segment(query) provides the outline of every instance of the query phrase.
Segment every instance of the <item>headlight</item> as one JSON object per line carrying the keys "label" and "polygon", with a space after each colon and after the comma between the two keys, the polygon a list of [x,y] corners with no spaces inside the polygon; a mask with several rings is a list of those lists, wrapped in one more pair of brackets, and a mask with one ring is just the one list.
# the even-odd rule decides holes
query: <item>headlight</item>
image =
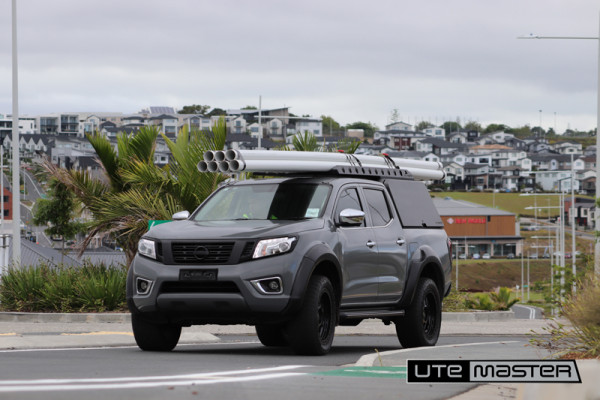
{"label": "headlight", "polygon": [[155,241],[143,238],[139,240],[138,245],[138,250],[139,254],[153,259],[156,259]]}
{"label": "headlight", "polygon": [[254,259],[273,255],[285,253],[291,250],[296,238],[292,237],[282,237],[284,238],[268,239],[259,241],[254,251],[253,256]]}

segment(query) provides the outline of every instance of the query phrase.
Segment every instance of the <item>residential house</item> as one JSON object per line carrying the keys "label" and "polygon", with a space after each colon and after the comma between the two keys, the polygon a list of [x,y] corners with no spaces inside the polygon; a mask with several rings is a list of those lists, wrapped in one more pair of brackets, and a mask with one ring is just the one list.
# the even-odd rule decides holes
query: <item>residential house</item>
{"label": "residential house", "polygon": [[500,151],[512,150],[512,148],[511,147],[499,144],[481,144],[470,147],[470,151],[475,154],[482,155],[492,154],[492,153]]}
{"label": "residential house", "polygon": [[561,141],[554,144],[554,150],[561,154],[574,154],[578,155],[583,153],[582,148],[582,144],[574,141],[570,141],[566,140],[567,141]]}
{"label": "residential house", "polygon": [[487,164],[477,164],[467,163],[463,166],[465,178],[464,181],[469,188],[474,188],[483,189],[488,188],[489,182],[489,178],[490,166]]}
{"label": "residential house", "polygon": [[[538,171],[536,174],[536,184],[540,186],[544,191],[565,192],[571,192],[571,170],[548,170],[546,171]],[[580,181],[574,178],[574,190],[578,192],[580,189]]]}
{"label": "residential house", "polygon": [[455,143],[466,144],[468,141],[468,137],[466,132],[461,131],[459,132],[455,132],[451,134],[447,137],[447,141],[451,143]]}
{"label": "residential house", "polygon": [[492,166],[496,167],[500,167],[515,166],[519,164],[519,160],[523,159],[527,157],[527,153],[525,151],[521,151],[509,149],[503,149],[505,150],[500,150],[490,153],[492,160]]}
{"label": "residential house", "polygon": [[319,137],[323,136],[323,128],[322,119],[318,118],[301,118],[297,119],[292,119],[288,127],[284,133],[287,135],[292,135],[298,133],[310,132],[315,136]]}
{"label": "residential house", "polygon": [[453,190],[460,189],[464,189],[465,172],[463,165],[459,164],[455,162],[451,162],[447,163],[443,163],[443,167],[446,174],[445,183],[450,184],[450,188]]}
{"label": "residential house", "polygon": [[441,127],[431,127],[423,130],[426,136],[440,139],[445,140],[446,134],[445,129]]}
{"label": "residential house", "polygon": [[508,190],[515,191],[519,190],[526,187],[533,188],[535,185],[535,180],[534,176],[531,176],[529,170],[525,170],[520,167],[515,165],[510,165],[512,166],[508,166],[497,168],[496,171],[501,177],[501,187]]}
{"label": "residential house", "polygon": [[399,151],[415,150],[415,143],[419,140],[425,139],[426,137],[424,133],[420,132],[405,130],[387,130],[385,131],[378,131],[374,132],[373,140],[373,144],[383,145],[388,146]]}
{"label": "residential house", "polygon": [[415,148],[418,151],[431,152],[439,156],[448,155],[446,154],[465,152],[468,150],[468,146],[463,144],[457,143],[450,143],[444,140],[439,139],[435,138],[426,138],[421,140],[417,141]]}
{"label": "residential house", "polygon": [[247,130],[247,121],[241,116],[239,116],[228,123],[227,127],[230,133],[233,134],[237,135],[241,134],[245,134]]}
{"label": "residential house", "polygon": [[391,124],[386,125],[386,131],[415,131],[415,127],[413,125],[403,122],[399,121]]}
{"label": "residential house", "polygon": [[157,126],[160,130],[160,132],[173,139],[177,136],[179,124],[178,117],[172,115],[164,114],[160,114],[149,119],[149,125]]}
{"label": "residential house", "polygon": [[518,150],[527,151],[528,147],[527,142],[521,139],[514,137],[506,137],[504,143],[504,145],[508,146],[515,150]]}

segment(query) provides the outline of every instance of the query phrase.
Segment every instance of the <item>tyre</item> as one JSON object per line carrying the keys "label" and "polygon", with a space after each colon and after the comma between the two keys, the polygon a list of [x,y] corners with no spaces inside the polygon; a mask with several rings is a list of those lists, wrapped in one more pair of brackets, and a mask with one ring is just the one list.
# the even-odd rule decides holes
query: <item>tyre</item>
{"label": "tyre", "polygon": [[328,278],[320,275],[314,275],[310,280],[305,295],[304,301],[301,310],[285,327],[285,333],[289,343],[292,348],[297,354],[308,355],[322,355],[326,354],[330,351],[333,340],[337,318],[337,303],[333,287]]}
{"label": "tyre", "polygon": [[179,340],[181,332],[181,326],[170,324],[156,324],[148,322],[136,314],[132,314],[131,317],[133,331],[135,340],[140,349],[147,351],[171,351],[177,344]]}
{"label": "tyre", "polygon": [[271,347],[276,347],[287,346],[288,344],[283,332],[283,327],[280,325],[256,325],[255,327],[257,335],[260,341],[264,346]]}
{"label": "tyre", "polygon": [[396,320],[396,330],[398,338],[402,347],[407,348],[423,346],[434,346],[437,342],[439,336],[441,324],[441,298],[436,284],[429,278],[422,277],[418,282],[413,301],[407,309],[405,316]]}

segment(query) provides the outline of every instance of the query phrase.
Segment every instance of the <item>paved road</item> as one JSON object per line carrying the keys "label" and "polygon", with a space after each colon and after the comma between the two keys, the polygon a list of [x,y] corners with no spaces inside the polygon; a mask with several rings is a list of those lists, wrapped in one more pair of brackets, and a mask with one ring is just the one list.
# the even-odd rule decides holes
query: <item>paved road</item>
{"label": "paved road", "polygon": [[383,366],[404,367],[407,358],[460,358],[464,359],[499,358],[540,358],[534,349],[527,347],[528,338],[523,336],[487,336],[481,339],[470,336],[442,336],[438,347],[400,352],[397,338],[391,335],[365,336],[339,336],[335,339],[333,351],[325,357],[296,356],[284,348],[266,348],[260,344],[255,335],[221,335],[218,342],[181,345],[172,353],[149,353],[132,346],[116,348],[34,350],[2,350],[0,354],[0,398],[42,399],[94,399],[117,398],[138,399],[189,398],[234,399],[241,398],[282,399],[363,399],[372,397],[384,399],[412,398],[427,399],[449,398],[474,388],[476,384],[444,385],[408,385],[405,380],[405,370],[401,368],[367,368],[352,365],[363,356],[374,353],[375,349],[381,354]]}
{"label": "paved road", "polygon": [[543,309],[538,307],[530,306],[519,304],[515,304],[512,308],[515,314],[515,318],[520,319],[539,319],[543,318]]}

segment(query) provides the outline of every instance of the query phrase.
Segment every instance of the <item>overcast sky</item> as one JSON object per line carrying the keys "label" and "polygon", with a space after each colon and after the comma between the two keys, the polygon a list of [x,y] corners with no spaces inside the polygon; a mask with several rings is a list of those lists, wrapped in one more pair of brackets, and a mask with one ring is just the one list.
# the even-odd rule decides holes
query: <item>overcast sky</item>
{"label": "overcast sky", "polygon": [[[543,128],[590,130],[596,127],[598,59],[598,40],[517,40],[518,36],[533,34],[544,36],[598,36],[600,3],[592,0],[298,0],[212,0],[17,0],[18,24],[19,110],[21,115],[61,112],[92,111],[134,113],[148,106],[170,106],[178,108],[188,104],[204,104],[229,110],[257,104],[261,94],[263,108],[289,107],[294,114],[329,115],[343,124],[359,121],[371,122],[382,128],[390,122],[392,110],[397,109],[401,120],[413,124],[425,119],[437,125],[447,120],[476,121],[484,125],[494,122],[515,126],[542,124]],[[11,114],[11,0],[0,1],[0,113]]]}

